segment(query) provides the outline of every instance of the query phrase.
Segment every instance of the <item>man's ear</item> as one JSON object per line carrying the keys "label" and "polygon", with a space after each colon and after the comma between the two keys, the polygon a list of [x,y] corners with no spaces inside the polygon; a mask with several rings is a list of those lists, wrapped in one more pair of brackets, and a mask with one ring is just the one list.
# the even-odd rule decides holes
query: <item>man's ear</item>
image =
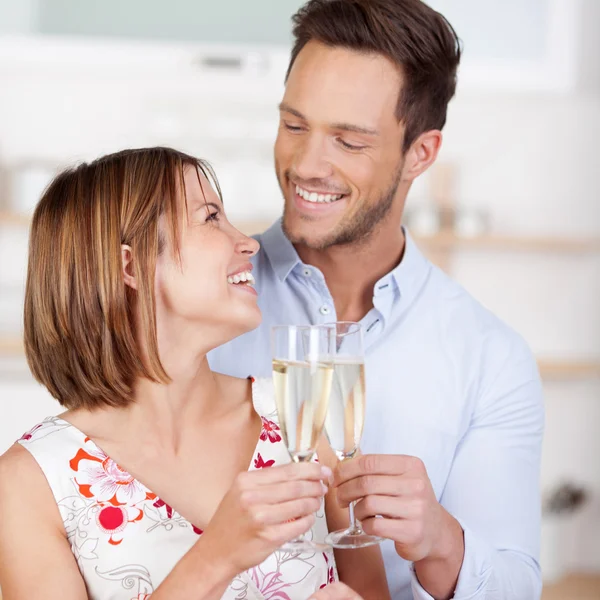
{"label": "man's ear", "polygon": [[421,134],[413,143],[407,152],[403,172],[403,179],[407,181],[412,181],[427,170],[435,161],[438,155],[442,142],[442,133],[438,130],[430,130]]}

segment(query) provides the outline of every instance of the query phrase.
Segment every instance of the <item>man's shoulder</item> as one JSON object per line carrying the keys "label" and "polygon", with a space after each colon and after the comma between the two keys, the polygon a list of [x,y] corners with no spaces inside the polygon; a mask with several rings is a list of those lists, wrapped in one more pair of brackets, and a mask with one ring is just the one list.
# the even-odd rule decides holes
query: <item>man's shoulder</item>
{"label": "man's shoulder", "polygon": [[431,310],[443,335],[449,339],[459,339],[473,346],[479,347],[482,353],[481,360],[517,353],[522,356],[530,356],[531,352],[528,344],[522,335],[514,329],[511,325],[476,298],[464,287],[439,268],[434,267],[431,272],[428,288],[424,302],[427,310]]}
{"label": "man's shoulder", "polygon": [[437,268],[432,270],[430,286],[427,296],[428,310],[436,309],[438,318],[434,317],[434,337],[436,350],[455,375],[459,373],[461,378],[475,394],[473,398],[479,410],[489,407],[496,409],[503,406],[511,410],[516,406],[529,405],[540,419],[542,400],[539,369],[533,352],[525,338],[508,323],[485,306],[460,284]]}

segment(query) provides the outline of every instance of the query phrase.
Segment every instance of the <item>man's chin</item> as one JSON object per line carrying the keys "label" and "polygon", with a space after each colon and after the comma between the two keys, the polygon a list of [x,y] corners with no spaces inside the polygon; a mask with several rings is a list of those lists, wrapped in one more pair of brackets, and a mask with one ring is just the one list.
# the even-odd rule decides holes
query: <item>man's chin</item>
{"label": "man's chin", "polygon": [[314,227],[312,231],[311,230],[310,225],[305,223],[300,224],[294,223],[291,224],[284,219],[282,225],[283,232],[290,242],[295,245],[301,245],[313,249],[322,249],[326,236],[314,231]]}

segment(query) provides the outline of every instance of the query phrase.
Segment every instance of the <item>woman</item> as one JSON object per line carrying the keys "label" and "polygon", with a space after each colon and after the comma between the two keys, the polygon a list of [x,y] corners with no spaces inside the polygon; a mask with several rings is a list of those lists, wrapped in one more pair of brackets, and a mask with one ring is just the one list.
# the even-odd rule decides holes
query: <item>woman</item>
{"label": "woman", "polygon": [[[60,174],[48,188],[35,211],[32,225],[25,303],[25,349],[32,373],[68,411],[36,426],[0,459],[0,580],[5,600],[32,598],[69,600],[142,599],[305,599],[319,593],[328,598],[349,592],[339,586],[324,591],[339,571],[339,578],[366,598],[389,597],[379,548],[334,554],[317,552],[296,556],[277,551],[281,544],[308,530],[321,540],[328,527],[341,528],[348,519],[326,492],[333,462],[325,447],[320,455],[321,464],[291,464],[278,432],[269,382],[235,379],[211,372],[205,356],[209,350],[259,325],[260,319],[249,261],[259,244],[236,230],[226,219],[217,183],[206,163],[168,148],[121,151]],[[326,513],[314,517],[324,495]]]}

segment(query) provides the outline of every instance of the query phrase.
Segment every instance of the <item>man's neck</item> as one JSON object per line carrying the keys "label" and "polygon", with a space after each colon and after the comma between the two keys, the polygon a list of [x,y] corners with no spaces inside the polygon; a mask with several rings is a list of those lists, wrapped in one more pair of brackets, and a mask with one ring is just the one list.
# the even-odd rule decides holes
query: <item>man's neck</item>
{"label": "man's neck", "polygon": [[302,245],[295,246],[302,261],[320,269],[324,276],[335,305],[337,320],[360,321],[373,307],[373,290],[377,281],[396,267],[402,259],[405,246],[405,237],[402,228],[388,226],[377,231],[362,243],[340,246],[335,246],[322,250],[313,249]]}

